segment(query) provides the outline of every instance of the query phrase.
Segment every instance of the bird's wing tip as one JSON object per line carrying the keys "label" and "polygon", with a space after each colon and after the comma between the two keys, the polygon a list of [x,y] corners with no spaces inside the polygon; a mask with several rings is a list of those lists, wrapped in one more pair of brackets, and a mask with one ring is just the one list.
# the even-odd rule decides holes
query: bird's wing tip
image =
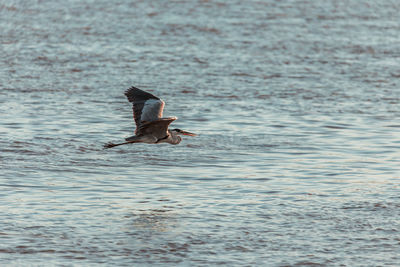
{"label": "bird's wing tip", "polygon": [[132,86],[126,90],[124,94],[128,97],[129,101],[133,100],[133,98],[142,98],[142,100],[154,99],[159,100],[161,99],[158,97],[148,92],[142,90],[136,87]]}
{"label": "bird's wing tip", "polygon": [[129,88],[125,90],[124,94],[127,96],[134,90],[135,90],[139,89],[133,86],[132,86],[130,87]]}

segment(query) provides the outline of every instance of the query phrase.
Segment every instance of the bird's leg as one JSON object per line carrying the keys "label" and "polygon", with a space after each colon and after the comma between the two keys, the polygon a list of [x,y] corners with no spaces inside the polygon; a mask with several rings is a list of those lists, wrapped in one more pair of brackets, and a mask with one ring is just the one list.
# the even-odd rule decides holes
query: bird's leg
{"label": "bird's leg", "polygon": [[113,147],[127,144],[132,143],[134,142],[131,141],[129,142],[118,143],[116,144],[111,142],[107,143],[104,145],[104,149],[112,148]]}

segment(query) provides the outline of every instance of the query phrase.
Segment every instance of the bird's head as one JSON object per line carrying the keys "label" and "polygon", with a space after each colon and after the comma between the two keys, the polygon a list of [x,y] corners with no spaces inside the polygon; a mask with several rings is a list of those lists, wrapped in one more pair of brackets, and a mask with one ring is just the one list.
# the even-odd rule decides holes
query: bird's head
{"label": "bird's head", "polygon": [[192,136],[196,136],[196,134],[181,130],[182,129],[173,129],[171,132],[175,133],[177,135],[185,135]]}

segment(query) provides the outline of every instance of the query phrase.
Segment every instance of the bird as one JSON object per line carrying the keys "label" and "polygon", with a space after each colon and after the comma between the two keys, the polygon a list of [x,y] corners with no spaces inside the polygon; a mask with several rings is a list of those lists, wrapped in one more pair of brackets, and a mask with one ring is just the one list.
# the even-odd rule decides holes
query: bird
{"label": "bird", "polygon": [[176,117],[168,117],[162,118],[165,102],[152,94],[132,86],[124,92],[129,102],[131,102],[133,106],[133,115],[136,126],[135,135],[132,136],[125,139],[126,142],[118,143],[114,143],[110,142],[104,145],[105,149],[111,148],[117,146],[134,143],[161,144],[159,143],[179,144],[182,140],[181,135],[196,136],[196,134],[178,129],[168,129],[170,124],[178,118]]}

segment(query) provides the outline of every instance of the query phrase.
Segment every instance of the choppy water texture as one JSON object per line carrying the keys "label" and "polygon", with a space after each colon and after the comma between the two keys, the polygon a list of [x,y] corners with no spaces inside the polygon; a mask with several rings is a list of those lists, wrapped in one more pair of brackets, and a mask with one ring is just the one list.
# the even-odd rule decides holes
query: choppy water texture
{"label": "choppy water texture", "polygon": [[[0,115],[0,206],[0,265],[112,265],[116,266],[175,265],[201,266],[223,264],[230,266],[370,266],[397,265],[400,261],[400,104],[400,4],[396,1],[141,1],[1,1],[0,8]],[[173,126],[197,133],[198,137],[186,137],[180,145],[127,145],[103,151],[102,144],[111,141],[117,142],[130,135],[134,129],[131,107],[122,92],[132,85],[151,91],[166,101],[165,116],[179,116]]]}

